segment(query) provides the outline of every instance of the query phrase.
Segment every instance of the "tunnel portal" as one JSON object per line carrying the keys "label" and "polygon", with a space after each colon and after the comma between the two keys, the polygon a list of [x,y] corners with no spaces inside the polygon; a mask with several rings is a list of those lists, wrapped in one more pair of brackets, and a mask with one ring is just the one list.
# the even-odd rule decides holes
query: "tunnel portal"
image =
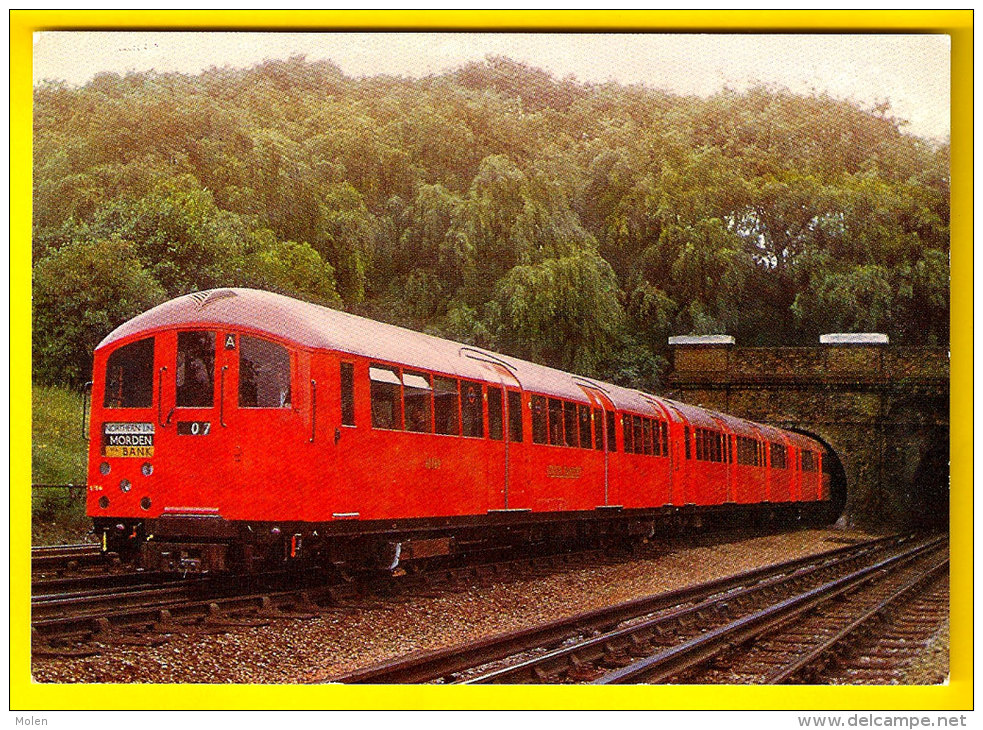
{"label": "tunnel portal", "polygon": [[884,335],[824,335],[819,347],[758,348],[737,346],[732,338],[724,336],[671,338],[673,368],[668,378],[668,395],[687,402],[804,433],[822,441],[837,458],[830,466],[834,493],[849,521],[868,527],[946,526],[949,516],[949,365],[947,348],[891,347]]}

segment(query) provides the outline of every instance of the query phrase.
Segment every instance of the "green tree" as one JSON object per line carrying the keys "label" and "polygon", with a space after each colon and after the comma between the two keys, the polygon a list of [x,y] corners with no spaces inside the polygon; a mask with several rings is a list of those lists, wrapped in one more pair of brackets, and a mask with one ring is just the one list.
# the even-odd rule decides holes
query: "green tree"
{"label": "green tree", "polygon": [[624,312],[617,298],[617,283],[609,266],[595,254],[581,253],[570,256],[516,267],[498,283],[498,301],[501,308],[501,318],[499,340],[512,352],[527,358],[584,374],[593,374],[616,346],[625,323]]}
{"label": "green tree", "polygon": [[116,237],[89,242],[69,244],[40,261],[34,268],[32,320],[33,338],[33,377],[40,382],[78,385],[90,378],[93,349],[114,328],[135,315],[163,301],[166,297],[164,290],[140,264],[134,244]]}

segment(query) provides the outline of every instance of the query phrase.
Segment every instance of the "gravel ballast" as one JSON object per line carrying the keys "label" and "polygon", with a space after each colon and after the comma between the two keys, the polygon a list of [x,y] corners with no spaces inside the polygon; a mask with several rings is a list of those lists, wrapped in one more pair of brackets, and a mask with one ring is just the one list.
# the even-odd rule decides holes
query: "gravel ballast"
{"label": "gravel ballast", "polygon": [[420,650],[435,649],[541,623],[577,613],[840,547],[846,542],[870,537],[862,532],[837,529],[808,529],[709,546],[669,549],[657,557],[632,560],[486,586],[475,585],[462,592],[388,603],[386,607],[324,614],[315,619],[278,621],[264,627],[238,628],[226,634],[172,635],[167,643],[157,647],[111,646],[97,656],[73,659],[36,657],[31,668],[38,682],[293,683],[323,680],[353,669]]}

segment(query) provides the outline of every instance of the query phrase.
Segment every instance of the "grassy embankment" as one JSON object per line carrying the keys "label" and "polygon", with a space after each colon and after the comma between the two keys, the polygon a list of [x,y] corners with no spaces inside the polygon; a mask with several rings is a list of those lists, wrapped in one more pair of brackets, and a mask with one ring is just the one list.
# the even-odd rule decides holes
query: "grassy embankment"
{"label": "grassy embankment", "polygon": [[[51,387],[34,385],[32,389],[32,484],[86,484],[86,442],[83,438],[81,423],[83,395],[64,387]],[[32,541],[34,545],[45,544],[75,543],[86,540],[91,525],[85,514],[84,492],[79,490],[51,489],[32,489]]]}

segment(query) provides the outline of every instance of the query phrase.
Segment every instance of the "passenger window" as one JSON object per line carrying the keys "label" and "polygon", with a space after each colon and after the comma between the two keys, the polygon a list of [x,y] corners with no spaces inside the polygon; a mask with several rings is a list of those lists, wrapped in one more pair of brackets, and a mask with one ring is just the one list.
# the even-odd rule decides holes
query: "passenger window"
{"label": "passenger window", "polygon": [[370,394],[371,400],[372,424],[374,428],[397,430],[403,430],[403,422],[401,406],[401,383],[397,369],[389,366],[374,364],[369,367],[371,390]]}
{"label": "passenger window", "polygon": [[104,408],[148,408],[152,405],[153,393],[154,338],[146,338],[120,348],[111,353],[106,364]]}
{"label": "passenger window", "polygon": [[787,450],[785,446],[777,443],[771,443],[771,464],[772,468],[787,469]]}
{"label": "passenger window", "polygon": [[689,426],[685,426],[684,431],[685,459],[691,459],[691,431]]}
{"label": "passenger window", "polygon": [[647,455],[652,455],[653,451],[652,446],[652,429],[651,420],[647,418],[643,419],[644,439],[644,453]]}
{"label": "passenger window", "polygon": [[549,399],[549,441],[551,445],[563,445],[563,405],[562,401],[555,399]]}
{"label": "passenger window", "polygon": [[214,378],[215,332],[194,331],[194,332],[178,332],[176,387],[176,406],[181,407],[212,407],[214,403]]}
{"label": "passenger window", "polygon": [[634,449],[633,447],[632,426],[631,424],[632,418],[630,414],[624,414],[622,417],[624,449],[624,453],[633,453]]}
{"label": "passenger window", "polygon": [[581,448],[592,449],[592,431],[591,410],[589,406],[579,405],[577,407],[579,435],[579,444]]}
{"label": "passenger window", "polygon": [[616,451],[616,418],[613,411],[606,412],[607,424],[607,451]]}
{"label": "passenger window", "polygon": [[406,430],[415,432],[432,433],[432,391],[429,374],[417,372],[403,371],[402,379],[403,383],[403,396]]}
{"label": "passenger window", "polygon": [[507,396],[509,431],[509,441],[514,442],[521,443],[523,439],[522,405],[520,393],[515,391],[508,391]]}
{"label": "passenger window", "polygon": [[288,350],[281,345],[261,339],[244,335],[239,338],[239,406],[255,408],[289,408],[291,404],[291,385],[290,358]]}
{"label": "passenger window", "polygon": [[548,440],[547,417],[547,404],[546,397],[535,395],[532,398],[532,432],[533,442],[537,444],[546,444]]}
{"label": "passenger window", "polygon": [[351,363],[340,363],[341,419],[343,425],[354,426],[355,422],[354,397],[354,365]]}
{"label": "passenger window", "polygon": [[807,451],[802,451],[802,470],[808,472],[814,472],[817,470],[816,465],[816,456],[813,452]]}
{"label": "passenger window", "polygon": [[603,412],[599,409],[594,409],[593,413],[594,437],[594,448],[597,450],[604,450],[604,445],[603,441],[604,419]]}
{"label": "passenger window", "polygon": [[563,402],[565,443],[567,446],[576,447],[578,444],[577,419],[577,405],[573,403]]}
{"label": "passenger window", "polygon": [[434,390],[434,399],[436,434],[460,435],[459,420],[459,402],[458,385],[455,379],[439,376],[435,376],[433,380]]}
{"label": "passenger window", "polygon": [[642,424],[642,417],[638,416],[632,416],[632,433],[633,437],[634,453],[639,454],[645,454],[644,434]]}
{"label": "passenger window", "polygon": [[462,415],[463,435],[469,437],[480,437],[484,436],[482,388],[481,384],[461,379]]}
{"label": "passenger window", "polygon": [[503,436],[503,411],[502,392],[500,388],[494,387],[488,387],[487,391],[488,403],[488,424],[489,438],[496,440],[502,440]]}

